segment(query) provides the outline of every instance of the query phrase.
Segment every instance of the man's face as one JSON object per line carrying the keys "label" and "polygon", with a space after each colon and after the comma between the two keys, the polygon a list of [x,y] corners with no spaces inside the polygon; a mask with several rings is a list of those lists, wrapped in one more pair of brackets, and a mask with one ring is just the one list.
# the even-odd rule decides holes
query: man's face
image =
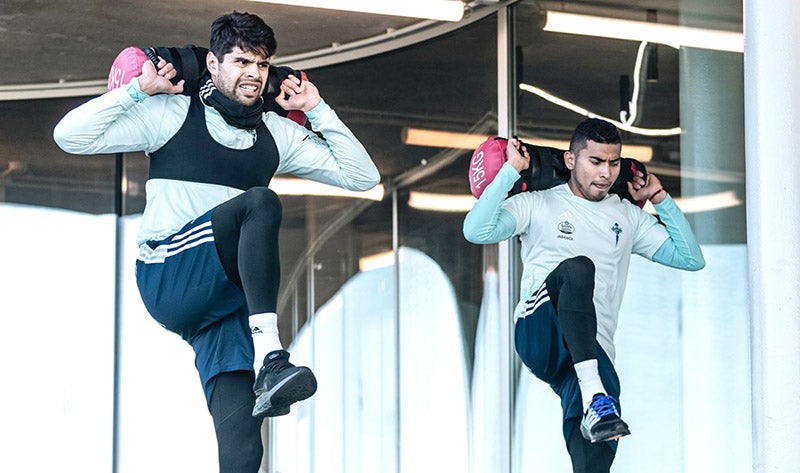
{"label": "man's face", "polygon": [[228,98],[243,105],[253,105],[259,101],[267,82],[269,67],[269,59],[255,53],[242,51],[239,47],[234,47],[231,51],[225,54],[221,62],[213,53],[209,52],[207,59],[207,64],[212,80],[220,92]]}
{"label": "man's face", "polygon": [[565,164],[571,171],[571,176],[568,185],[575,195],[593,201],[600,201],[607,195],[611,186],[618,177],[620,169],[620,162],[621,144],[603,144],[588,140],[585,147],[575,154],[569,151],[565,152]]}

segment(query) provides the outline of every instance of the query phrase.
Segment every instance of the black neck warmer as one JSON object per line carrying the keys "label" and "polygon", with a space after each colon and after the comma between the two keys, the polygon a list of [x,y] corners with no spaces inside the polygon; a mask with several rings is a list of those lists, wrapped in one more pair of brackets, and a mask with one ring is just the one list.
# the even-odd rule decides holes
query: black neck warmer
{"label": "black neck warmer", "polygon": [[223,95],[216,87],[210,78],[207,76],[200,89],[199,94],[201,99],[205,104],[215,108],[229,125],[243,129],[254,129],[262,122],[263,104],[263,96],[255,105],[243,105],[232,100]]}

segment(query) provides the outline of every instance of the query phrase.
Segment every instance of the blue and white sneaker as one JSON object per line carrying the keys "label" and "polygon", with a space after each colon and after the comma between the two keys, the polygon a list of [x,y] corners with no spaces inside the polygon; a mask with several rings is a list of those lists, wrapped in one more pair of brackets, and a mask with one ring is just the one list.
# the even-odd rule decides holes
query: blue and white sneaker
{"label": "blue and white sneaker", "polygon": [[613,397],[602,394],[595,394],[581,421],[581,432],[584,438],[593,443],[598,442],[615,440],[630,433],[628,426],[620,417]]}
{"label": "blue and white sneaker", "polygon": [[254,385],[254,390],[256,398],[252,416],[257,418],[281,416],[289,413],[291,404],[308,398],[314,394],[317,388],[317,381],[312,371],[306,367],[297,367],[288,361],[289,353],[284,350],[277,350],[267,354],[264,360],[264,364],[260,369]]}

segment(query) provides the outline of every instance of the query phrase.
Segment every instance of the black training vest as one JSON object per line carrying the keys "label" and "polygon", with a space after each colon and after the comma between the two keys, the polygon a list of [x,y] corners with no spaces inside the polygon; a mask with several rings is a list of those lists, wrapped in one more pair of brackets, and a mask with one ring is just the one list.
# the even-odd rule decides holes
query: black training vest
{"label": "black training vest", "polygon": [[197,94],[193,94],[185,121],[177,133],[163,146],[150,154],[149,179],[160,178],[214,184],[245,190],[258,186],[267,186],[275,172],[279,162],[278,150],[274,140],[264,123],[260,123],[256,129],[256,140],[252,147],[240,150],[229,148],[215,141],[208,131],[205,116],[205,107]]}

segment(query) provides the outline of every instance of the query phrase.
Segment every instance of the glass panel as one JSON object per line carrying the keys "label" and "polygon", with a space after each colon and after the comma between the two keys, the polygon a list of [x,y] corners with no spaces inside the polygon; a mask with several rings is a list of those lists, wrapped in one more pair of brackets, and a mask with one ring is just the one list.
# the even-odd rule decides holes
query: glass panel
{"label": "glass panel", "polygon": [[[499,316],[497,305],[488,302],[498,297],[496,263],[492,272],[487,271],[484,254],[496,248],[469,244],[462,235],[463,218],[474,201],[469,191],[469,163],[475,146],[486,137],[497,133],[497,17],[491,16],[429,46],[425,56],[443,64],[460,64],[465,68],[445,67],[430,71],[438,77],[431,86],[455,87],[461,98],[453,101],[449,91],[426,112],[424,101],[406,104],[416,107],[414,117],[407,125],[408,129],[421,129],[458,133],[460,138],[444,142],[432,140],[403,148],[403,155],[412,152],[421,156],[415,161],[403,161],[408,167],[398,193],[398,227],[400,251],[400,283],[399,290],[401,373],[400,379],[402,471],[497,471],[500,459],[498,410],[507,406],[498,396],[497,358],[501,336],[496,330],[493,318]],[[424,116],[440,109],[439,103],[447,105],[441,124],[426,124]]]}
{"label": "glass panel", "polygon": [[[119,401],[118,429],[119,437],[118,463],[120,473],[143,471],[204,471],[217,464],[217,448],[213,425],[209,416],[205,415],[208,410],[198,374],[194,367],[195,356],[191,347],[175,334],[165,329],[152,318],[142,302],[135,279],[135,266],[138,249],[136,241],[141,215],[132,215],[122,219],[120,223],[122,234],[120,284],[122,289],[120,302]],[[176,451],[191,451],[193,455],[175,455]]]}
{"label": "glass panel", "polygon": [[[492,17],[446,36],[372,58],[308,72],[322,94],[373,155],[389,188],[397,187],[397,203],[393,204],[391,191],[381,203],[371,203],[351,221],[328,235],[328,229],[361,202],[309,197],[295,208],[292,198],[285,198],[281,248],[284,277],[282,297],[281,315],[302,306],[313,318],[313,324],[301,325],[307,315],[301,312],[299,333],[292,346],[292,356],[313,365],[321,386],[316,396],[294,408],[289,416],[271,422],[273,471],[334,471],[361,472],[423,471],[449,469],[468,472],[473,431],[469,417],[472,362],[482,284],[483,249],[466,243],[460,231],[465,211],[457,206],[443,212],[417,209],[410,204],[411,194],[430,193],[470,199],[467,166],[473,144],[407,144],[410,129],[490,135],[496,128],[496,19]],[[450,64],[472,64],[476,72],[463,77]],[[399,251],[394,253],[392,221],[399,221]],[[491,440],[489,431],[475,432],[476,444]]]}
{"label": "glass panel", "polygon": [[[5,439],[0,450],[0,471],[45,471],[53,468],[54,458],[62,469],[80,471],[108,471],[112,463],[114,362],[115,262],[116,219],[114,215],[113,182],[114,162],[95,157],[76,158],[63,154],[52,141],[52,127],[73,100],[41,100],[33,102],[0,102],[0,200],[0,245],[4,250],[0,262],[0,363],[4,378],[0,398]],[[54,441],[43,441],[42,433]]]}
{"label": "glass panel", "polygon": [[[23,400],[11,389],[0,395],[3,405],[25,415],[6,415],[8,428],[25,434],[19,450],[1,456],[5,470],[18,470],[21,464],[30,465],[31,458],[57,458],[68,469],[108,470],[112,464],[114,429],[114,356],[119,353],[119,447],[117,461],[119,471],[200,470],[216,463],[216,444],[210,419],[196,414],[207,410],[193,363],[194,356],[190,347],[155,323],[144,308],[133,278],[139,213],[143,208],[147,161],[143,154],[76,156],[63,153],[52,140],[53,127],[65,113],[89,98],[0,103],[0,130],[15,130],[0,137],[0,219],[0,237],[5,245],[19,250],[5,254],[0,270],[4,323],[3,360],[11,360],[26,352],[30,362],[17,366],[3,364],[10,385],[28,385]],[[41,444],[30,435],[32,425],[46,425],[60,438],[54,455],[43,457],[28,450]],[[120,347],[115,347],[115,308],[120,307]],[[190,459],[175,457],[174,449],[198,450]],[[121,267],[117,268],[117,234],[120,230]],[[118,222],[116,212],[133,215]],[[117,276],[121,300],[115,302]],[[31,375],[42,370],[47,376]]]}
{"label": "glass panel", "polygon": [[121,161],[121,165],[122,173],[120,177],[120,186],[122,191],[120,205],[120,215],[137,215],[143,212],[146,200],[145,191],[145,186],[148,176],[148,169],[149,163],[148,159],[143,152],[134,152],[115,156],[115,158]]}
{"label": "glass panel", "polygon": [[[284,197],[284,222],[281,239],[281,252],[284,277],[279,302],[282,336],[292,342],[286,344],[295,363],[310,366],[315,372],[320,388],[310,400],[294,405],[290,414],[270,422],[270,464],[273,471],[391,471],[395,464],[394,419],[394,351],[393,273],[390,262],[377,269],[370,269],[362,258],[385,251],[380,242],[387,241],[391,250],[391,219],[381,219],[383,203],[368,200],[324,197]],[[296,337],[291,338],[292,322],[298,328]]]}
{"label": "glass panel", "polygon": [[[619,122],[623,139],[622,155],[636,157],[644,150],[647,170],[656,175],[687,216],[702,246],[707,265],[701,272],[689,273],[656,265],[642,258],[632,258],[615,343],[617,354],[615,365],[622,382],[623,416],[634,434],[620,441],[613,471],[749,471],[749,448],[730,455],[729,445],[750,445],[749,413],[742,412],[743,423],[723,414],[739,407],[746,411],[750,405],[744,193],[742,54],[695,48],[675,48],[665,45],[599,37],[600,26],[587,26],[577,34],[544,30],[546,11],[742,32],[741,1],[682,0],[673,2],[542,2],[514,5],[515,90],[519,93],[516,104],[516,134],[534,145],[542,138],[562,141],[551,145],[565,150],[573,128],[584,118],[580,110]],[[570,465],[561,431],[561,410],[555,393],[525,369],[521,369],[516,400],[513,471],[569,471]],[[712,399],[709,393],[737,393],[724,401]]]}
{"label": "glass panel", "polygon": [[81,99],[60,99],[56,100],[17,101],[0,102],[0,130],[5,130],[0,137],[0,201],[72,210],[97,214],[114,212],[114,183],[115,161],[106,157],[68,155],[60,150],[52,139],[53,128],[60,118],[70,109],[85,101]]}
{"label": "glass panel", "polygon": [[[681,182],[683,196],[706,210],[691,213],[689,217],[703,247],[707,265],[704,270],[684,279],[681,327],[683,334],[683,394],[685,471],[750,471],[752,448],[730,449],[730,445],[751,446],[750,348],[748,308],[745,171],[743,55],[739,53],[695,48],[682,48],[679,54],[681,121]],[[679,24],[689,27],[742,31],[742,1],[682,0],[680,4]],[[721,399],[711,395],[709,390],[731,393]],[[733,408],[738,415],[730,416]]]}

